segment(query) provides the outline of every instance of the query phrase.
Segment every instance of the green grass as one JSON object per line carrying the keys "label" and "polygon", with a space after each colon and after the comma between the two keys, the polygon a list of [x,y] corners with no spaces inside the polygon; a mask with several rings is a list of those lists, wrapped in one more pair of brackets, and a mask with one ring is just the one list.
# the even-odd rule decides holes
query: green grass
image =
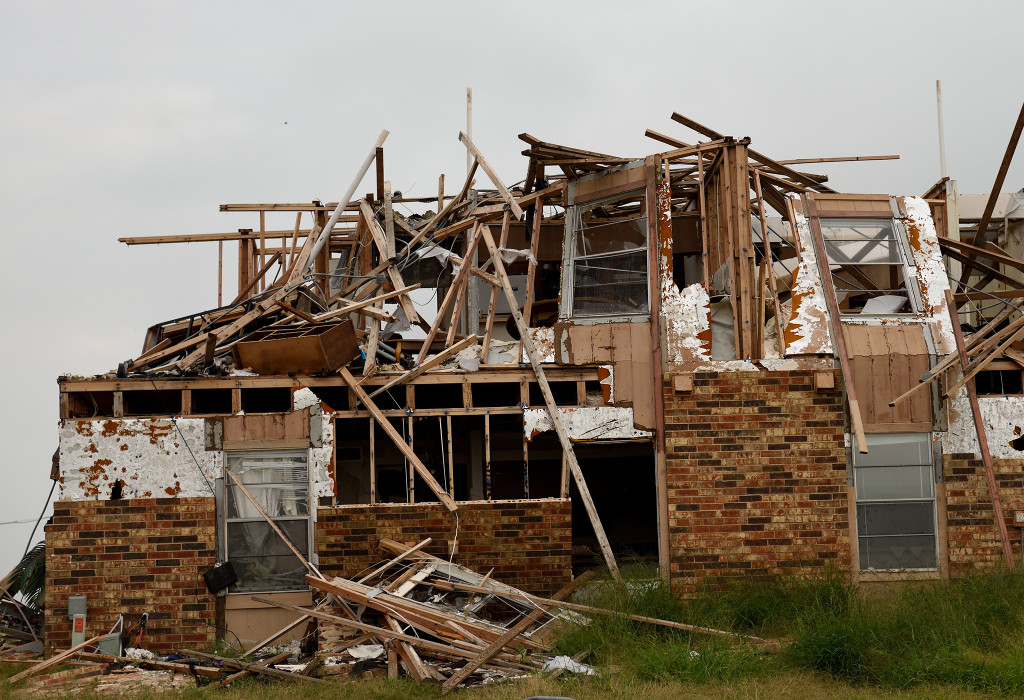
{"label": "green grass", "polygon": [[962,579],[893,586],[885,597],[867,595],[847,583],[843,574],[832,572],[813,579],[778,578],[768,581],[735,583],[704,591],[684,601],[659,585],[617,585],[606,582],[593,604],[617,611],[684,622],[783,640],[781,650],[769,654],[751,644],[733,644],[727,639],[701,634],[678,632],[631,621],[622,616],[594,618],[590,625],[569,627],[556,642],[558,650],[568,655],[587,648],[593,652],[591,661],[602,667],[618,667],[624,676],[641,681],[700,683],[772,678],[782,673],[820,673],[850,685],[900,691],[935,685],[995,694],[1024,694],[1024,573],[980,574]]}
{"label": "green grass", "polygon": [[[571,655],[586,649],[592,653],[586,660],[600,671],[592,678],[534,678],[462,691],[456,696],[482,700],[516,700],[536,694],[584,698],[642,698],[649,700],[690,696],[716,698],[798,697],[821,698],[888,698],[977,697],[1024,695],[1024,571],[888,587],[884,595],[868,594],[849,584],[841,573],[830,572],[813,579],[779,578],[766,581],[742,581],[710,588],[684,600],[661,585],[641,582],[621,586],[607,581],[591,588],[588,603],[616,611],[678,621],[783,641],[775,651],[721,637],[679,631],[629,620],[622,615],[594,616],[588,625],[566,625],[553,643],[557,652]],[[188,689],[175,696],[186,699],[214,697],[232,700],[359,698],[441,698],[438,686],[418,686],[409,680],[339,681],[323,686],[247,679],[226,690]],[[15,674],[21,666],[1,664],[0,679]],[[18,695],[0,682],[0,699]],[[132,697],[158,697],[153,690]],[[99,697],[86,693],[75,697]]]}

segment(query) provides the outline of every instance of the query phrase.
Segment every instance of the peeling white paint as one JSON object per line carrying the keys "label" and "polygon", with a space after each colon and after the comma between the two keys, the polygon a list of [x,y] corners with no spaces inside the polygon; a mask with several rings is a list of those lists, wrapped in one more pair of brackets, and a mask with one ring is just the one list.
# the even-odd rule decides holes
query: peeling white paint
{"label": "peeling white paint", "polygon": [[[571,440],[599,440],[626,439],[646,437],[651,435],[650,431],[638,430],[633,427],[633,410],[629,407],[599,406],[601,407],[571,407],[558,409],[567,432]],[[546,408],[531,408],[524,411],[524,432],[529,441],[537,433],[555,429]]]}
{"label": "peeling white paint", "polygon": [[326,497],[333,496],[335,492],[335,484],[331,474],[330,468],[334,453],[335,443],[335,423],[326,416],[322,428],[322,447],[310,449],[310,477],[312,481],[312,498]]}
{"label": "peeling white paint", "polygon": [[614,365],[610,364],[602,365],[599,367],[608,372],[607,376],[599,380],[600,384],[608,387],[608,404],[615,404],[614,381]]}
{"label": "peeling white paint", "polygon": [[312,406],[320,406],[320,401],[314,393],[308,387],[303,387],[293,392],[293,410],[299,410],[306,409]]}
{"label": "peeling white paint", "polygon": [[[1024,456],[1024,451],[1013,448],[1010,443],[1024,435],[1024,396],[985,396],[978,399],[982,419],[987,436],[989,452],[993,458],[1020,459]],[[940,436],[943,454],[971,454],[980,459],[981,453],[967,391],[962,387],[948,403],[948,431]]]}
{"label": "peeling white paint", "polygon": [[943,262],[937,234],[928,204],[920,197],[906,196],[904,202],[908,217],[908,234],[917,270],[917,276],[925,307],[924,311],[933,329],[934,337],[940,353],[946,354],[956,351],[952,325],[944,293],[950,288],[947,274]]}
{"label": "peeling white paint", "polygon": [[554,328],[548,327],[529,327],[527,331],[539,355],[541,363],[555,363],[555,341]]}
{"label": "peeling white paint", "polygon": [[211,497],[210,485],[222,475],[223,452],[205,450],[204,419],[179,418],[176,423],[169,419],[146,418],[142,419],[112,419],[97,421],[65,421],[60,430],[61,500],[108,500],[115,481],[122,481],[122,498]]}
{"label": "peeling white paint", "polygon": [[698,336],[701,332],[707,334],[710,330],[710,299],[702,284],[693,284],[680,291],[672,280],[668,280],[662,290],[661,312],[665,322],[667,350],[669,361],[678,363],[694,361],[711,362],[711,355]]}
{"label": "peeling white paint", "polygon": [[801,212],[802,203],[795,202],[796,233],[800,248],[800,261],[794,275],[792,314],[784,330],[786,355],[809,354],[833,354],[832,345],[828,330],[828,310],[815,254],[813,242],[807,219]]}
{"label": "peeling white paint", "polygon": [[[174,421],[163,418],[139,418],[90,421],[65,421],[59,430],[60,472],[60,500],[107,500],[116,481],[122,484],[121,498],[213,497],[211,489],[216,479],[223,477],[224,453],[218,450],[205,450],[205,418],[179,418]],[[334,448],[334,424],[324,416],[321,447],[310,450],[310,473],[313,497],[330,496],[334,494],[334,482],[330,470]]]}

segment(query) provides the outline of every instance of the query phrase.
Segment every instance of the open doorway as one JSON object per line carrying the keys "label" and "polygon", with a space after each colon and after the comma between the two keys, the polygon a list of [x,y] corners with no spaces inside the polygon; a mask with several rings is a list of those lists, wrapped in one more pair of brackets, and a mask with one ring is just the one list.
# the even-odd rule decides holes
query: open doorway
{"label": "open doorway", "polygon": [[[608,539],[619,566],[636,571],[641,577],[648,569],[651,576],[656,576],[658,563],[656,473],[654,445],[650,442],[626,441],[613,443],[575,443],[575,452]],[[574,575],[603,564],[599,545],[573,479],[569,490],[572,502],[573,554],[572,563]]]}

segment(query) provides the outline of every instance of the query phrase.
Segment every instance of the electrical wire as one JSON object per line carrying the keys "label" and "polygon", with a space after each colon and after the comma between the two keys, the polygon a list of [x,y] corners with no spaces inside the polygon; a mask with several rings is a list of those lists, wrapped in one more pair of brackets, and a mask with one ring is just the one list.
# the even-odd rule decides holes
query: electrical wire
{"label": "electrical wire", "polygon": [[[38,519],[36,520],[35,525],[29,537],[23,557],[27,555],[32,545],[32,541],[40,523],[45,515],[56,486],[57,482],[55,479],[51,485],[51,489]],[[0,523],[1,524],[9,524],[7,523]]]}

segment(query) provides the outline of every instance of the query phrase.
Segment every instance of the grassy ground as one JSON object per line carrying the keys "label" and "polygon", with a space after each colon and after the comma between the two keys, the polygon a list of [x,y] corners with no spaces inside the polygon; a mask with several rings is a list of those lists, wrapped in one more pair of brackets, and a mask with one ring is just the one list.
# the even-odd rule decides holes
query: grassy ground
{"label": "grassy ground", "polygon": [[[804,698],[978,697],[1024,695],[1024,571],[891,588],[886,595],[866,595],[847,584],[841,575],[826,575],[814,580],[781,579],[755,583],[739,583],[683,601],[658,585],[599,586],[591,603],[614,610],[680,621],[785,640],[779,651],[767,653],[752,645],[732,644],[730,640],[681,632],[630,621],[621,616],[596,617],[586,626],[567,626],[555,643],[557,652],[571,654],[587,649],[600,675],[586,679],[528,679],[464,691],[455,696],[484,700],[520,700],[535,694],[578,698],[638,698],[653,700],[691,696],[713,698],[799,697]],[[223,691],[189,690],[183,698],[215,696],[232,700],[259,700],[277,698],[440,698],[437,686],[419,686],[407,681],[341,682],[325,686],[286,685],[248,680]],[[0,677],[9,677],[21,667],[0,664]],[[0,683],[0,698],[13,696],[6,684]]]}

